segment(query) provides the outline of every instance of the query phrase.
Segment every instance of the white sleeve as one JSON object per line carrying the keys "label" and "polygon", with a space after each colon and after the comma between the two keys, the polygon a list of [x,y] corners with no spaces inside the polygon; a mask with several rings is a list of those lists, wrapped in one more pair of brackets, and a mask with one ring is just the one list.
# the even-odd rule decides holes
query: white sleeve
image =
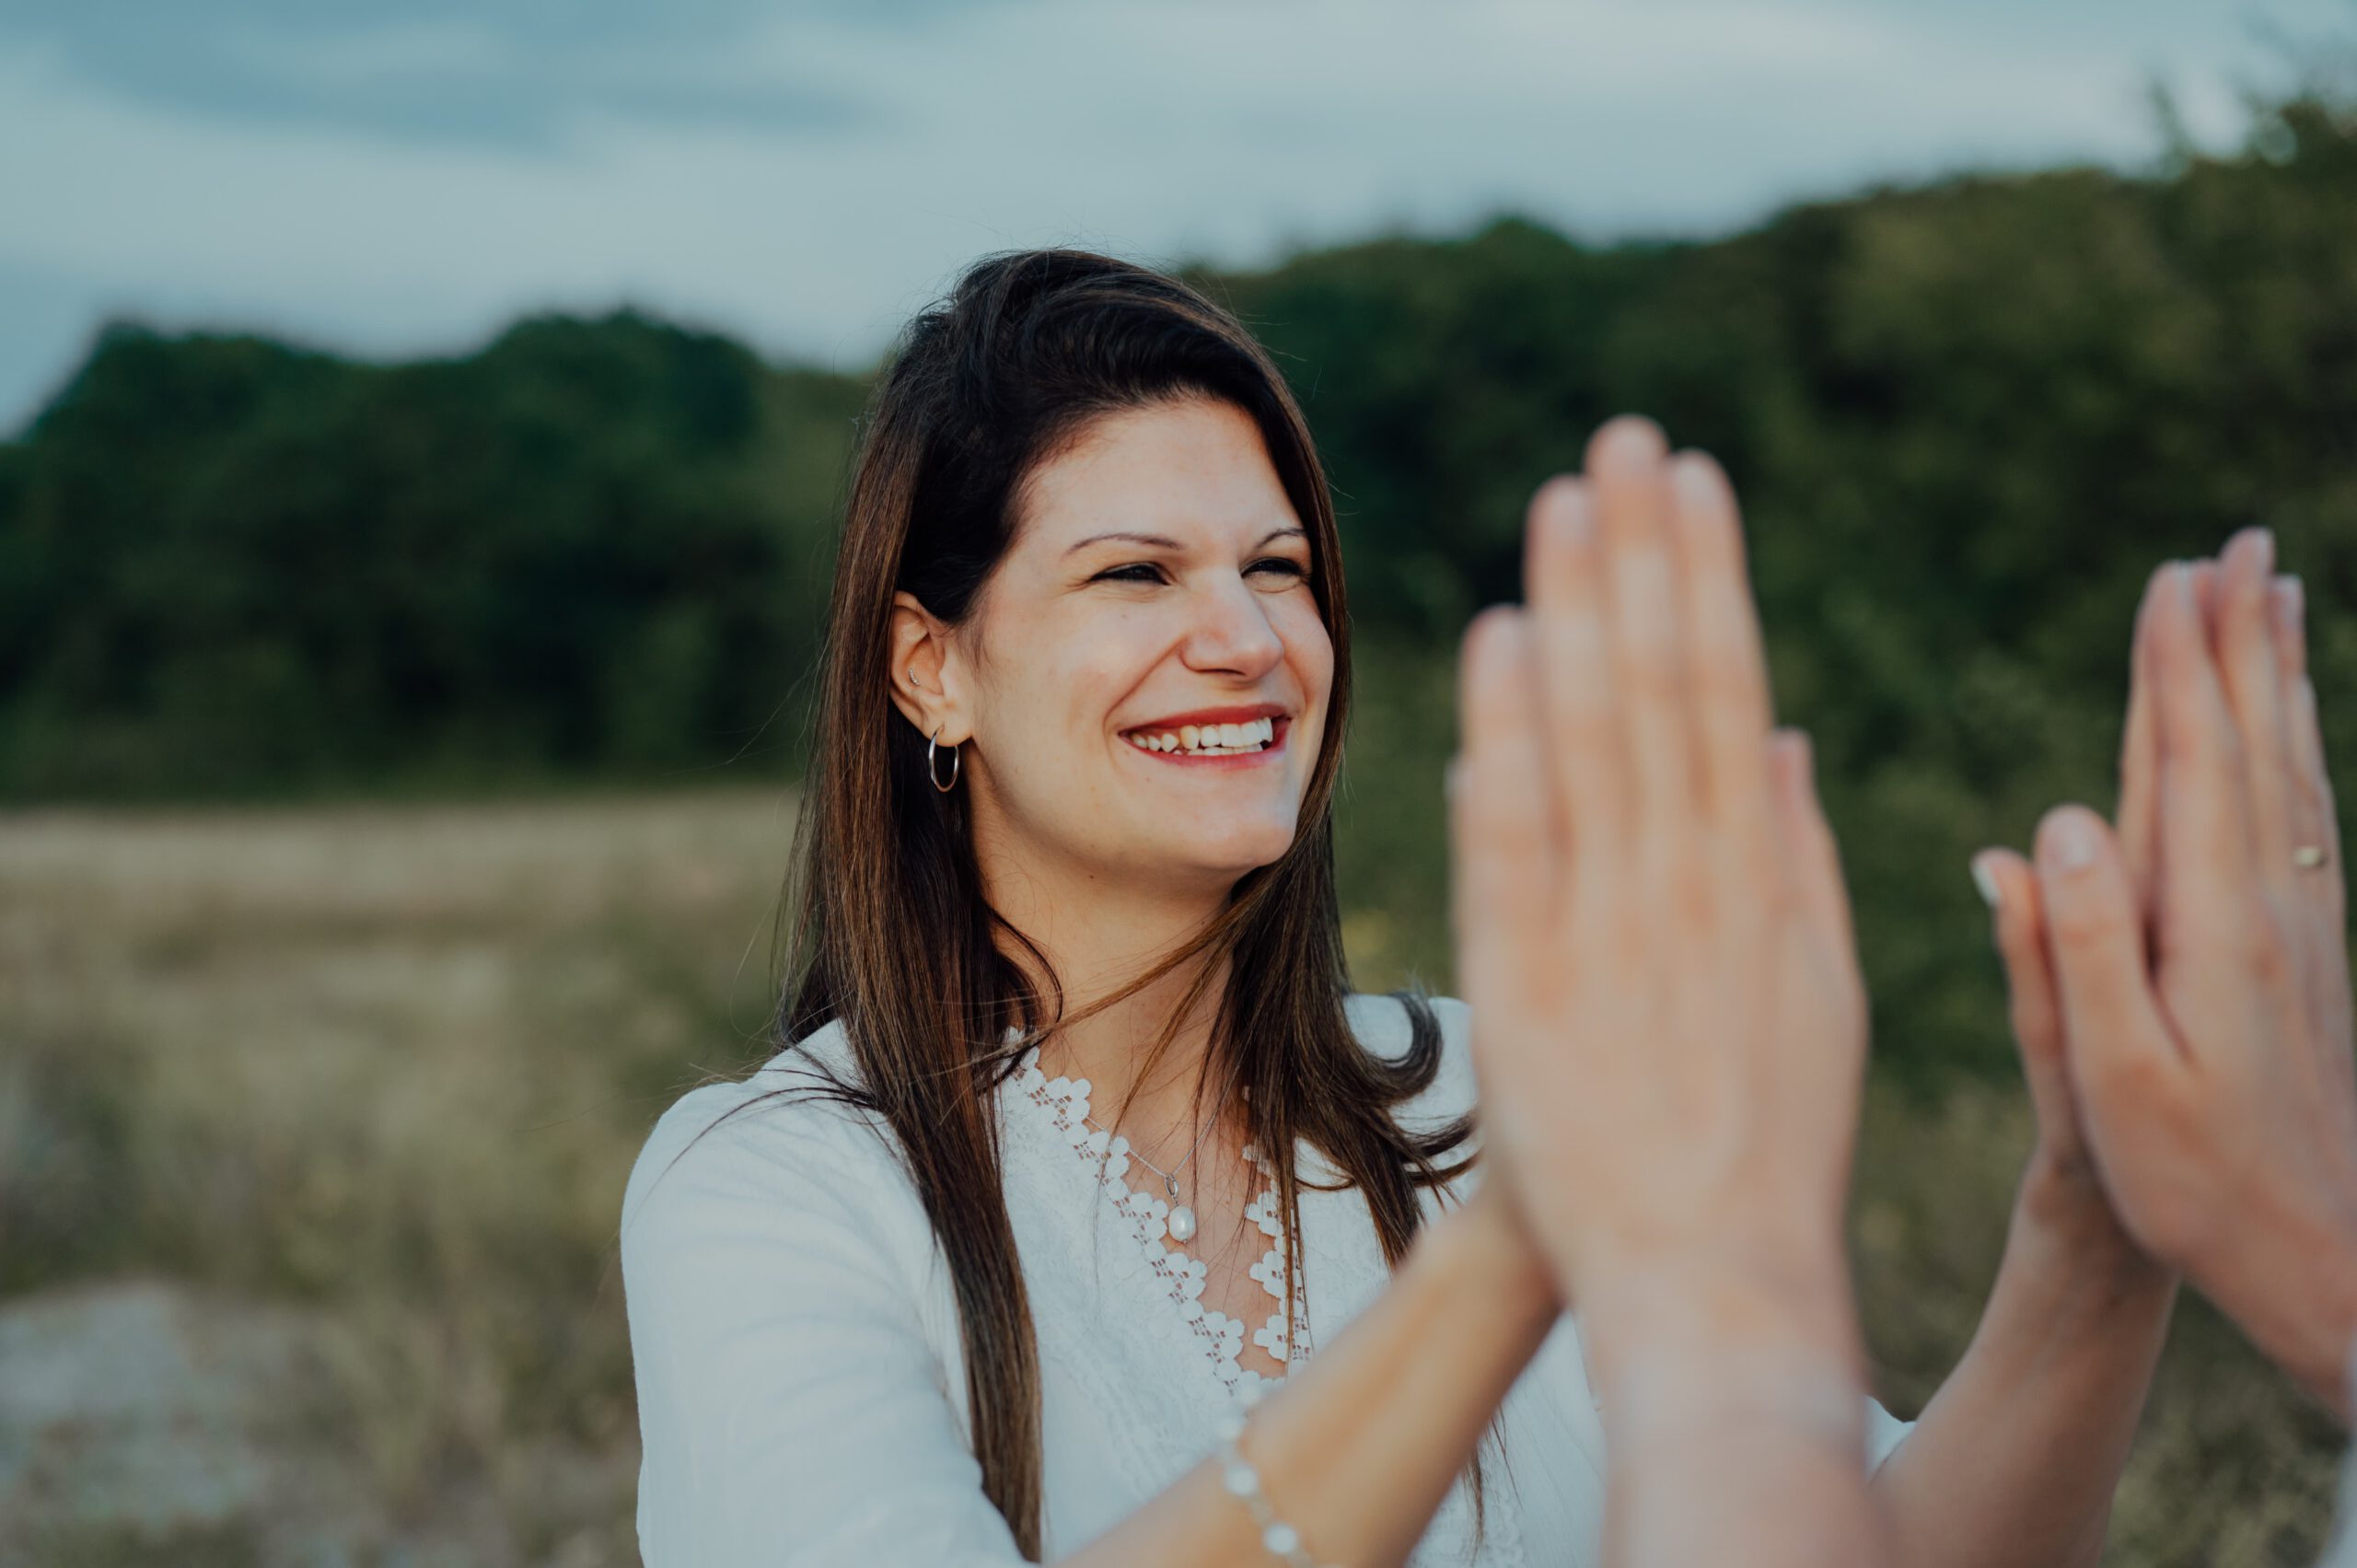
{"label": "white sleeve", "polygon": [[1867,1472],[1871,1476],[1898,1446],[1916,1423],[1895,1416],[1870,1394],[1867,1399],[1866,1427]]}
{"label": "white sleeve", "polygon": [[907,1262],[910,1224],[924,1225],[919,1202],[876,1134],[824,1109],[764,1101],[706,1131],[747,1091],[734,1084],[692,1091],[665,1114],[638,1158],[623,1203],[621,1254],[644,1447],[636,1522],[646,1568],[894,1568],[900,1564],[1005,1568],[1023,1562],[1008,1525],[988,1501]]}

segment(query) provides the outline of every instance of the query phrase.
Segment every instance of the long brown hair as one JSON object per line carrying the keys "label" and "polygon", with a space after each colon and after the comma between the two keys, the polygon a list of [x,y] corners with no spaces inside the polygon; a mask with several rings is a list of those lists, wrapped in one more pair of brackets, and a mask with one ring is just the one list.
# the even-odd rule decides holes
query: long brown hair
{"label": "long brown hair", "polygon": [[[1002,1179],[992,1098],[1038,1041],[1191,963],[1185,994],[1150,1050],[1142,1082],[1227,960],[1206,1079],[1242,1086],[1250,1140],[1272,1156],[1292,1273],[1302,1262],[1295,1141],[1307,1139],[1364,1195],[1387,1260],[1396,1268],[1419,1225],[1418,1190],[1446,1184],[1469,1159],[1470,1115],[1430,1132],[1403,1130],[1391,1109],[1432,1083],[1440,1063],[1441,1027],[1423,995],[1406,993],[1412,1046],[1396,1062],[1370,1053],[1353,1035],[1343,1004],[1350,988],[1334,884],[1330,809],[1350,708],[1349,623],[1334,509],[1306,421],[1271,359],[1234,316],[1176,278],[1084,250],[1042,250],[986,256],[905,329],[865,412],[835,567],[810,756],[780,932],[785,956],[772,1055],[840,1019],[857,1074],[830,1091],[887,1121],[946,1260],[959,1311],[973,1443],[986,1492],[1030,1560],[1041,1551],[1042,1458],[1038,1349]],[[888,699],[893,594],[905,589],[944,623],[964,625],[1018,528],[1026,479],[1104,414],[1191,397],[1224,401],[1252,417],[1312,547],[1311,585],[1334,651],[1332,692],[1296,839],[1285,855],[1240,877],[1216,917],[1123,989],[1069,1015],[1047,957],[990,905],[977,870],[966,791],[939,792],[930,781],[925,740]],[[997,938],[1002,932],[1047,975],[1052,1006]]]}

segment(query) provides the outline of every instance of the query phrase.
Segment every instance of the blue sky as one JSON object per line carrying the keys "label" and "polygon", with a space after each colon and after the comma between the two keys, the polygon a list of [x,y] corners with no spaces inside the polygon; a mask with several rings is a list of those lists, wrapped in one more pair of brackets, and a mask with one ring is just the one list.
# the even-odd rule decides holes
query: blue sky
{"label": "blue sky", "polygon": [[2157,148],[2147,84],[2166,83],[2199,141],[2223,146],[2243,126],[2242,92],[2285,77],[2288,41],[2357,37],[2357,0],[0,0],[0,431],[15,429],[60,381],[106,316],[254,328],[377,356],[465,349],[522,309],[635,304],[736,332],[775,355],[864,366],[968,259],[1005,246],[1076,242],[1148,260],[1269,261],[1295,248],[1383,231],[1453,232],[1513,208],[1588,237],[1725,231],[1792,200],[1955,170],[2089,160],[2142,167]]}

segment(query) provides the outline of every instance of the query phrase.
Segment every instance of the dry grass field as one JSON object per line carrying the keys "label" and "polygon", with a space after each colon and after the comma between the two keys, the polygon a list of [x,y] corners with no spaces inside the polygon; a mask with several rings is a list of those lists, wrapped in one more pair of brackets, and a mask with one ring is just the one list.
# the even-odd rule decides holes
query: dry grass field
{"label": "dry grass field", "polygon": [[765,1011],[768,920],[792,827],[790,805],[774,792],[467,807],[18,817],[0,831],[0,1283],[19,1307],[107,1281],[170,1285],[175,1312],[212,1321],[271,1308],[304,1352],[299,1410],[275,1407],[226,1435],[253,1453],[242,1484],[199,1487],[140,1553],[123,1520],[69,1481],[79,1457],[36,1454],[16,1468],[17,1496],[0,1504],[0,1541],[32,1562],[188,1562],[194,1543],[221,1539],[225,1562],[281,1550],[286,1500],[328,1490],[349,1497],[352,1561],[633,1562],[634,1418],[613,1242],[623,1180],[646,1127],[682,1086],[747,1060]]}
{"label": "dry grass field", "polygon": [[[428,807],[20,815],[0,819],[0,1564],[621,1564],[633,1562],[634,1420],[613,1236],[626,1172],[651,1120],[689,1083],[756,1059],[770,989],[770,920],[792,828],[789,800],[761,791]],[[2336,1436],[2198,1304],[2187,1303],[2115,1522],[2113,1564],[2303,1564],[2321,1536]],[[2017,1092],[1966,1089],[1931,1106],[1875,1093],[1861,1152],[1856,1234],[1865,1311],[1888,1401],[1911,1413],[1968,1336],[1993,1263],[2027,1125]],[[1395,956],[1434,950],[1439,913],[1391,889],[1351,919],[1362,989],[1401,984]]]}

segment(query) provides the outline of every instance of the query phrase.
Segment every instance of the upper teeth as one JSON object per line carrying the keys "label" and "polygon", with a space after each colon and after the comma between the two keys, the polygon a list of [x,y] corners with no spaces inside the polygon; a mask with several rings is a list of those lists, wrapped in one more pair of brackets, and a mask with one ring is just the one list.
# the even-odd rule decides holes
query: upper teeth
{"label": "upper teeth", "polygon": [[1256,749],[1273,742],[1273,717],[1264,717],[1245,723],[1202,726],[1185,725],[1168,732],[1130,731],[1132,742],[1141,749],[1167,751],[1215,752]]}

